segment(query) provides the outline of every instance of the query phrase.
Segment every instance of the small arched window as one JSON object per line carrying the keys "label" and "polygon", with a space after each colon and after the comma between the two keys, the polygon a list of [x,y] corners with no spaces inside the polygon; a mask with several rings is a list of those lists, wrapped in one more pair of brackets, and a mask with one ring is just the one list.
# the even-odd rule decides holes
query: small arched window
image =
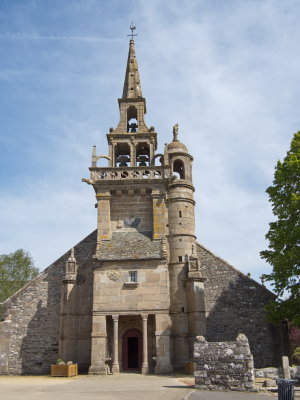
{"label": "small arched window", "polygon": [[132,106],[130,106],[127,110],[127,132],[137,132],[138,127],[137,118],[137,111],[136,107]]}
{"label": "small arched window", "polygon": [[185,179],[184,163],[181,160],[177,159],[179,160],[175,160],[173,164],[173,173],[177,178],[181,179]]}
{"label": "small arched window", "polygon": [[126,143],[118,143],[115,147],[115,166],[118,167],[126,167],[130,166],[130,148],[128,144]]}
{"label": "small arched window", "polygon": [[136,165],[141,166],[149,166],[150,164],[150,153],[149,144],[147,143],[138,143],[137,147],[136,148]]}

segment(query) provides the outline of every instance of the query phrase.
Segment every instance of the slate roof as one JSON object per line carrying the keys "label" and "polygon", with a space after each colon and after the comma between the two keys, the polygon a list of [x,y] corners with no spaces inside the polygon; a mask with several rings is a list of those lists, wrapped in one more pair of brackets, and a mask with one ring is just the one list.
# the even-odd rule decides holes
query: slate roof
{"label": "slate roof", "polygon": [[159,259],[163,258],[162,244],[161,240],[152,240],[151,237],[152,236],[151,232],[139,232],[135,230],[129,230],[127,231],[113,232],[111,240],[101,242],[98,255],[98,259],[103,260],[118,260],[141,259]]}

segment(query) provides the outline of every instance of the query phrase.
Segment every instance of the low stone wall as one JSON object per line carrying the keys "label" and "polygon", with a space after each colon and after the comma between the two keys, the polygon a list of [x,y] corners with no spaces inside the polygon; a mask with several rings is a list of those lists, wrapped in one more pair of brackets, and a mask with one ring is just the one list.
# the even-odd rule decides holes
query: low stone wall
{"label": "low stone wall", "polygon": [[254,380],[253,357],[251,353],[247,337],[243,334],[239,334],[235,342],[207,342],[204,337],[199,336],[194,344],[195,382],[195,387],[200,389],[219,390],[252,390],[254,386]]}

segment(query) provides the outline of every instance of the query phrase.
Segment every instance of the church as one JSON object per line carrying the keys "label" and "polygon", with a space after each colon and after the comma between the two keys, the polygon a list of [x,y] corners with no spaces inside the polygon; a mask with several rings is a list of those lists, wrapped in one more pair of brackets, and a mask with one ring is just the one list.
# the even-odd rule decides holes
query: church
{"label": "church", "polygon": [[170,143],[165,145],[163,153],[156,153],[158,136],[153,126],[148,127],[145,122],[146,100],[143,96],[135,51],[135,43],[132,36],[130,42],[122,97],[118,99],[120,117],[118,125],[107,133],[107,154],[99,155],[93,146],[88,178],[82,180],[95,190],[97,213],[97,229],[69,250],[34,279],[5,301],[5,319],[0,322],[0,374],[48,374],[51,366],[58,358],[78,363],[81,373],[102,374],[136,371],[142,373],[168,374],[174,371],[183,371],[187,362],[193,359],[193,345],[196,337],[202,335],[209,341],[233,341],[240,332],[248,337],[256,368],[277,365],[280,355],[280,336],[276,327],[267,322],[264,307],[275,296],[262,285],[242,273],[199,243],[195,237],[194,190],[192,175],[193,157],[182,142],[184,135],[175,124],[170,135]]}

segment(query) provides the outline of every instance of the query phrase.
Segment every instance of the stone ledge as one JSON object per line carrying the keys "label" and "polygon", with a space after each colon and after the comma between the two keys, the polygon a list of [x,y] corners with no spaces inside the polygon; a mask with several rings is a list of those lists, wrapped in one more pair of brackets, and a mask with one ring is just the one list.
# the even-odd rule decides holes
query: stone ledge
{"label": "stone ledge", "polygon": [[141,284],[138,282],[124,282],[123,285],[123,287],[132,289],[137,287]]}

